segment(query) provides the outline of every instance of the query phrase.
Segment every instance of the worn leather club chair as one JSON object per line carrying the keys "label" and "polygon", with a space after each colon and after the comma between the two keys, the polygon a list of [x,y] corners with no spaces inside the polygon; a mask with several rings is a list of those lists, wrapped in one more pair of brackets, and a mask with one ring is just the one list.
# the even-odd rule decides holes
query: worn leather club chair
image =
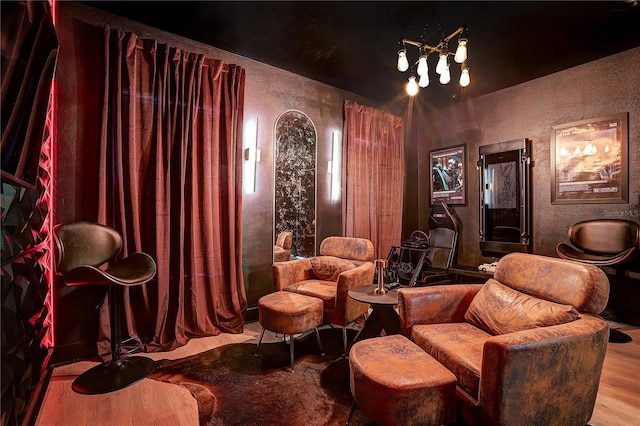
{"label": "worn leather club chair", "polygon": [[609,298],[609,281],[603,271],[597,267],[555,258],[522,253],[511,253],[501,259],[492,278],[484,284],[461,284],[399,289],[398,307],[403,333],[455,375],[457,380],[456,393],[457,416],[471,425],[530,425],[537,424],[570,426],[587,424],[593,412],[606,350],[609,327],[598,315],[604,308]]}
{"label": "worn leather club chair", "polygon": [[[559,243],[556,247],[557,254],[561,258],[578,262],[602,267],[623,268],[638,258],[640,251],[640,226],[637,222],[619,219],[597,219],[578,222],[570,227],[568,231],[569,243]],[[618,330],[611,329],[610,341],[614,343],[626,343],[633,340],[630,336]]]}
{"label": "worn leather club chair", "polygon": [[[91,222],[82,221],[56,225],[53,233],[57,250],[57,262],[56,273],[61,276],[67,286],[107,286],[110,310],[111,360],[102,363],[84,372],[73,381],[72,390],[82,394],[103,394],[121,389],[140,381],[154,370],[154,361],[145,357],[124,357],[132,351],[124,353],[122,346],[125,342],[121,341],[121,288],[141,285],[152,279],[156,273],[156,262],[146,253],[134,253],[121,260],[115,260],[122,248],[122,239],[119,233],[110,227]],[[109,262],[110,267],[101,267]]]}
{"label": "worn leather club chair", "polygon": [[371,241],[362,238],[340,237],[325,237],[320,246],[320,256],[273,264],[273,275],[275,290],[279,291],[283,290],[320,298],[323,302],[323,323],[342,326],[344,355],[347,353],[347,339],[346,326],[368,312],[368,305],[351,299],[348,295],[348,291],[355,287],[373,284],[375,269],[373,262],[374,258],[374,247]]}
{"label": "worn leather club chair", "polygon": [[290,260],[292,243],[293,239],[293,233],[288,231],[281,231],[278,235],[276,242],[273,247],[273,262],[281,262]]}

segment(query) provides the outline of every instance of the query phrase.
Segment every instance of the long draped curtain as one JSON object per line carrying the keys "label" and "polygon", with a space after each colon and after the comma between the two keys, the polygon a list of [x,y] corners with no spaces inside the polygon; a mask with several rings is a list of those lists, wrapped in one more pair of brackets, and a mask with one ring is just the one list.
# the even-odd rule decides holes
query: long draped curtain
{"label": "long draped curtain", "polygon": [[402,224],[403,189],[405,169],[404,164],[404,120],[375,108],[364,106],[351,101],[345,101],[344,110],[343,177],[343,187],[345,191],[343,198],[343,232],[344,236],[367,238],[373,242],[377,258],[386,258],[391,246],[399,244],[401,236]]}
{"label": "long draped curtain", "polygon": [[[99,222],[114,227],[124,236],[123,256],[138,251],[149,253],[156,261],[158,269],[156,279],[144,285],[125,289],[124,310],[128,335],[147,337],[147,351],[169,350],[185,344],[190,337],[242,332],[246,302],[241,263],[242,138],[241,134],[244,100],[245,72],[243,68],[126,33],[105,27],[105,91],[103,105],[99,168]],[[101,321],[101,334],[108,337],[108,321]],[[99,345],[102,352],[109,346],[104,338]]]}

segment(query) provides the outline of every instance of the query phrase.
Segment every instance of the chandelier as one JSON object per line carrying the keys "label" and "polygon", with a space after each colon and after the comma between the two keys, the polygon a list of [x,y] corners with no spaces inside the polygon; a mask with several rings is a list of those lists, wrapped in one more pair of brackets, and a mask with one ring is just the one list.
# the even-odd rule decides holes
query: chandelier
{"label": "chandelier", "polygon": [[[449,83],[451,79],[449,56],[453,56],[453,60],[461,65],[461,72],[459,82],[460,86],[467,87],[470,82],[469,69],[467,63],[467,28],[464,24],[446,37],[434,6],[432,16],[438,20],[438,28],[441,35],[440,41],[433,46],[426,42],[428,23],[424,28],[419,42],[403,38],[399,42],[397,69],[401,72],[407,71],[410,67],[406,49],[407,45],[415,46],[418,50],[418,59],[411,68],[410,74],[406,88],[407,94],[414,97],[418,92],[420,87],[428,87],[429,81],[428,56],[433,53],[438,55],[438,60],[435,71],[439,76],[439,82],[444,85]],[[449,42],[458,35],[458,43],[455,54],[449,51]]]}

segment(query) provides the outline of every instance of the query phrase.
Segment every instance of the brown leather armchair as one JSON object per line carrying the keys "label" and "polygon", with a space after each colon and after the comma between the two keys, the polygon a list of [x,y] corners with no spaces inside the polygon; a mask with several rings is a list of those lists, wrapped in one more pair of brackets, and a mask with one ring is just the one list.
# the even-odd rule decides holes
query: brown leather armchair
{"label": "brown leather armchair", "polygon": [[278,234],[276,242],[273,247],[273,262],[279,262],[288,261],[290,260],[292,243],[293,239],[293,233],[288,231],[283,231]]}
{"label": "brown leather armchair", "polygon": [[306,258],[273,264],[273,274],[275,290],[279,291],[283,290],[320,298],[324,302],[323,313],[323,323],[334,324],[342,327],[344,352],[346,354],[347,344],[346,325],[367,313],[368,305],[351,299],[348,295],[348,291],[353,288],[364,285],[373,284],[375,269],[373,262],[374,258],[374,247],[371,241],[366,239],[345,237],[328,237],[320,244],[320,256],[312,258]]}
{"label": "brown leather armchair", "polygon": [[482,284],[467,284],[399,289],[398,306],[403,333],[452,372],[457,378],[456,399],[458,416],[471,425],[528,424],[586,425],[592,415],[607,345],[609,325],[596,315],[604,309],[609,297],[609,283],[605,274],[597,267],[549,257],[520,253],[512,253],[500,259],[493,278]]}

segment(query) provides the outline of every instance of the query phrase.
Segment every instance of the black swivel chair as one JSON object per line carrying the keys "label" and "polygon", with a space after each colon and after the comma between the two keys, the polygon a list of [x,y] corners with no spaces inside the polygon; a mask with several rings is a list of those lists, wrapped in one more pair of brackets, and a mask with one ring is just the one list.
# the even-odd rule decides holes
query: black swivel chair
{"label": "black swivel chair", "polygon": [[[103,394],[121,389],[140,381],[154,370],[154,361],[145,357],[123,357],[131,352],[123,352],[122,345],[127,342],[121,341],[121,297],[122,287],[142,285],[152,279],[156,273],[156,263],[148,254],[136,253],[116,262],[115,259],[122,247],[122,239],[119,233],[110,227],[90,222],[74,222],[55,226],[53,233],[57,250],[57,262],[56,273],[62,276],[67,286],[107,286],[110,310],[111,360],[102,363],[84,372],[73,381],[72,390],[82,394]],[[107,262],[111,262],[111,266],[105,269],[99,268]]]}
{"label": "black swivel chair", "polygon": [[[619,219],[597,219],[583,221],[572,225],[568,231],[569,243],[559,243],[556,247],[557,255],[564,259],[597,266],[619,268],[629,264],[637,258],[640,253],[640,226],[637,222]],[[609,342],[626,343],[632,340],[630,336],[618,330],[611,329]]]}
{"label": "black swivel chair", "polygon": [[432,285],[436,283],[444,283],[450,280],[449,268],[455,263],[457,256],[458,238],[460,230],[460,225],[458,217],[446,204],[441,202],[433,206],[428,222],[428,232],[414,231],[408,241],[403,242],[401,246],[393,246],[387,258],[389,265],[389,272],[392,281],[397,276],[403,282],[408,282],[408,286],[415,286]]}
{"label": "black swivel chair", "polygon": [[420,275],[420,282],[424,285],[431,285],[437,283],[441,283],[449,279],[449,269],[455,263],[457,256],[458,239],[460,230],[459,220],[451,208],[444,203],[438,203],[433,206],[428,222],[428,239],[429,245],[427,249],[426,258],[428,267],[424,269]]}

